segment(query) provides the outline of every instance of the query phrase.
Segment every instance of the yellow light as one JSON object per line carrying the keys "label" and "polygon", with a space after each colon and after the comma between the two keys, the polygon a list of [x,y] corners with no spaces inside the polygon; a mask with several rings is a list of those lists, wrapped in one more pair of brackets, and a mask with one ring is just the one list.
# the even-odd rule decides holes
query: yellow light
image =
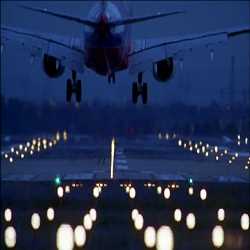
{"label": "yellow light", "polygon": [[139,213],[137,209],[133,209],[131,213],[131,216],[132,220],[136,220],[135,219],[138,215]]}
{"label": "yellow light", "polygon": [[158,229],[156,239],[156,249],[159,250],[173,250],[174,248],[174,236],[172,231],[170,227],[168,226],[162,226]]}
{"label": "yellow light", "polygon": [[219,221],[224,221],[225,217],[225,213],[224,209],[220,208],[217,212],[217,216]]}
{"label": "yellow light", "polygon": [[170,189],[169,188],[165,188],[164,191],[164,197],[165,199],[169,199],[171,194]]}
{"label": "yellow light", "polygon": [[54,219],[55,213],[53,208],[48,208],[47,211],[47,217],[49,221],[53,221]]}
{"label": "yellow light", "polygon": [[206,200],[207,196],[207,191],[205,189],[201,189],[200,194],[201,201],[202,200]]}
{"label": "yellow light", "polygon": [[151,248],[155,247],[156,241],[156,232],[154,227],[150,226],[149,226],[145,229],[144,234],[144,241],[145,245],[147,248]]}
{"label": "yellow light", "polygon": [[7,248],[14,248],[16,244],[16,232],[14,227],[10,226],[6,228],[4,232],[4,234],[5,244]]}
{"label": "yellow light", "polygon": [[62,198],[64,194],[64,191],[63,187],[59,186],[57,189],[57,194],[59,198]]}
{"label": "yellow light", "polygon": [[140,214],[139,214],[135,217],[134,224],[135,229],[139,231],[140,230],[143,228],[144,220],[142,215]]}
{"label": "yellow light", "polygon": [[73,250],[74,246],[74,234],[73,230],[71,226],[67,224],[64,224],[60,225],[57,231],[56,238],[56,245],[58,250]]}
{"label": "yellow light", "polygon": [[215,226],[212,232],[212,239],[213,245],[217,248],[223,247],[222,246],[224,242],[224,231],[222,227],[218,225],[216,226]]}
{"label": "yellow light", "polygon": [[12,213],[11,209],[7,208],[6,210],[5,208],[4,217],[6,222],[10,222],[12,218]]}
{"label": "yellow light", "polygon": [[92,221],[96,221],[97,217],[97,214],[96,209],[92,208],[91,210],[90,208],[89,214]]}
{"label": "yellow light", "polygon": [[182,213],[180,209],[175,209],[174,214],[174,218],[176,222],[180,222],[182,217]]}
{"label": "yellow light", "polygon": [[93,225],[92,220],[89,214],[86,214],[83,219],[83,224],[86,230],[91,230],[92,226]]}
{"label": "yellow light", "polygon": [[32,227],[34,230],[38,230],[40,226],[40,217],[38,213],[33,213],[31,219],[31,223]]}
{"label": "yellow light", "polygon": [[195,216],[193,213],[189,213],[186,218],[186,224],[189,230],[190,229],[191,230],[195,228],[196,221]]}
{"label": "yellow light", "polygon": [[246,213],[245,213],[241,215],[241,220],[240,218],[241,224],[242,231],[243,229],[244,231],[249,230],[249,215]]}
{"label": "yellow light", "polygon": [[83,226],[79,225],[75,228],[74,233],[74,240],[77,247],[83,247],[85,245],[86,241],[86,232]]}
{"label": "yellow light", "polygon": [[129,191],[129,197],[132,199],[134,199],[136,195],[136,192],[135,188],[131,187]]}

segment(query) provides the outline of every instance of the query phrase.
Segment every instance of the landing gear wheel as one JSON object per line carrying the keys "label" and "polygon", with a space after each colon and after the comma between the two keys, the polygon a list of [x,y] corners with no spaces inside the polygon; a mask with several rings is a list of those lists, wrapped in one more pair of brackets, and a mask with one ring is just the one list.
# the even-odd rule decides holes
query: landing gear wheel
{"label": "landing gear wheel", "polygon": [[136,82],[133,82],[132,89],[132,100],[133,104],[136,104],[138,100],[138,87]]}
{"label": "landing gear wheel", "polygon": [[142,96],[142,100],[143,104],[147,104],[148,96],[148,88],[147,83],[143,83],[142,90],[142,94],[141,92]]}
{"label": "landing gear wheel", "polygon": [[66,89],[66,100],[67,102],[71,102],[72,94],[73,90],[72,86],[73,87],[71,79],[69,79],[67,80]]}
{"label": "landing gear wheel", "polygon": [[79,104],[81,101],[82,93],[81,80],[77,80],[76,87],[76,92],[75,90],[76,94],[76,100]]}

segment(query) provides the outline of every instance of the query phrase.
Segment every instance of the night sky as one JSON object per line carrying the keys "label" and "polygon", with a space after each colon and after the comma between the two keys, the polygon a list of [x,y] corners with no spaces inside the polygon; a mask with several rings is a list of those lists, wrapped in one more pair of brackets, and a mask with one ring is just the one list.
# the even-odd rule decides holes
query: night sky
{"label": "night sky", "polygon": [[[234,39],[226,46],[215,47],[215,59],[213,63],[210,62],[209,49],[197,49],[190,53],[184,55],[184,71],[180,73],[180,67],[176,64],[175,75],[168,83],[159,83],[154,80],[151,73],[144,74],[145,81],[149,83],[149,102],[165,104],[172,102],[181,102],[199,105],[206,105],[214,101],[224,103],[228,102],[228,87],[230,80],[230,55],[236,55],[235,73],[235,98],[240,102],[244,103],[249,96],[250,68],[250,47],[249,43],[250,35],[244,35]],[[186,10],[187,14],[174,16],[146,22],[146,23],[133,25],[132,39],[175,36],[210,31],[250,24],[250,3],[246,1],[238,1],[182,2],[178,1],[168,2],[150,2],[136,1],[127,3],[133,10],[134,15],[145,15],[165,11]],[[14,96],[36,101],[53,100],[62,103],[65,99],[65,83],[71,72],[66,71],[63,76],[55,80],[47,77],[44,73],[39,59],[31,66],[29,62],[29,55],[16,46],[9,45],[1,57],[2,92],[7,96]],[[86,17],[92,3],[83,1],[48,2],[44,1],[29,2],[1,1],[1,22],[5,25],[43,32],[76,37],[83,34],[83,27],[77,24],[32,12],[17,7],[18,3],[36,7],[41,7],[76,16]],[[106,78],[98,76],[93,72],[86,70],[84,77],[84,99],[89,102],[100,100],[107,102],[125,103],[131,100],[131,84],[133,80],[127,71],[117,74],[117,85],[109,85]]]}

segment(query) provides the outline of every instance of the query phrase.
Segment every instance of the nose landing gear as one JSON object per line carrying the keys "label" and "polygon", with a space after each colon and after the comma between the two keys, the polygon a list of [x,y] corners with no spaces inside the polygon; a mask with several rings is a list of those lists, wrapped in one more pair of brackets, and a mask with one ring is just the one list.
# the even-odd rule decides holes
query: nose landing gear
{"label": "nose landing gear", "polygon": [[76,96],[76,100],[79,104],[81,102],[82,96],[82,91],[81,80],[76,80],[76,71],[72,71],[72,79],[68,79],[67,81],[66,88],[66,100],[67,102],[71,102],[71,99],[74,92]]}
{"label": "nose landing gear", "polygon": [[141,71],[138,75],[138,80],[137,82],[133,82],[132,87],[132,101],[135,105],[138,101],[138,98],[141,94],[142,98],[142,102],[143,104],[147,104],[148,96],[148,90],[147,83],[142,83],[142,73]]}

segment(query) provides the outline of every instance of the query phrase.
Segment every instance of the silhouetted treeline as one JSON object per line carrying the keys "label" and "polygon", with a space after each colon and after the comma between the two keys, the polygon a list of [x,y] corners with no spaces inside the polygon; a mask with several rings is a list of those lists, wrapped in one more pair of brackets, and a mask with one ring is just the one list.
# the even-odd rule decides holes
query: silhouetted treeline
{"label": "silhouetted treeline", "polygon": [[80,133],[104,136],[117,135],[125,135],[148,134],[157,133],[161,131],[176,132],[182,134],[191,134],[212,135],[231,134],[242,133],[248,135],[250,134],[250,110],[244,107],[235,107],[233,110],[229,108],[220,106],[215,103],[208,107],[187,106],[183,104],[176,104],[168,106],[142,105],[143,104],[135,105],[129,104],[125,105],[109,104],[100,103],[96,102],[92,104],[83,103],[78,106],[74,104],[60,104],[50,103],[36,104],[16,99],[11,99],[5,100],[1,97],[1,109],[2,135],[20,134],[54,133],[55,131],[65,129],[73,133]]}

